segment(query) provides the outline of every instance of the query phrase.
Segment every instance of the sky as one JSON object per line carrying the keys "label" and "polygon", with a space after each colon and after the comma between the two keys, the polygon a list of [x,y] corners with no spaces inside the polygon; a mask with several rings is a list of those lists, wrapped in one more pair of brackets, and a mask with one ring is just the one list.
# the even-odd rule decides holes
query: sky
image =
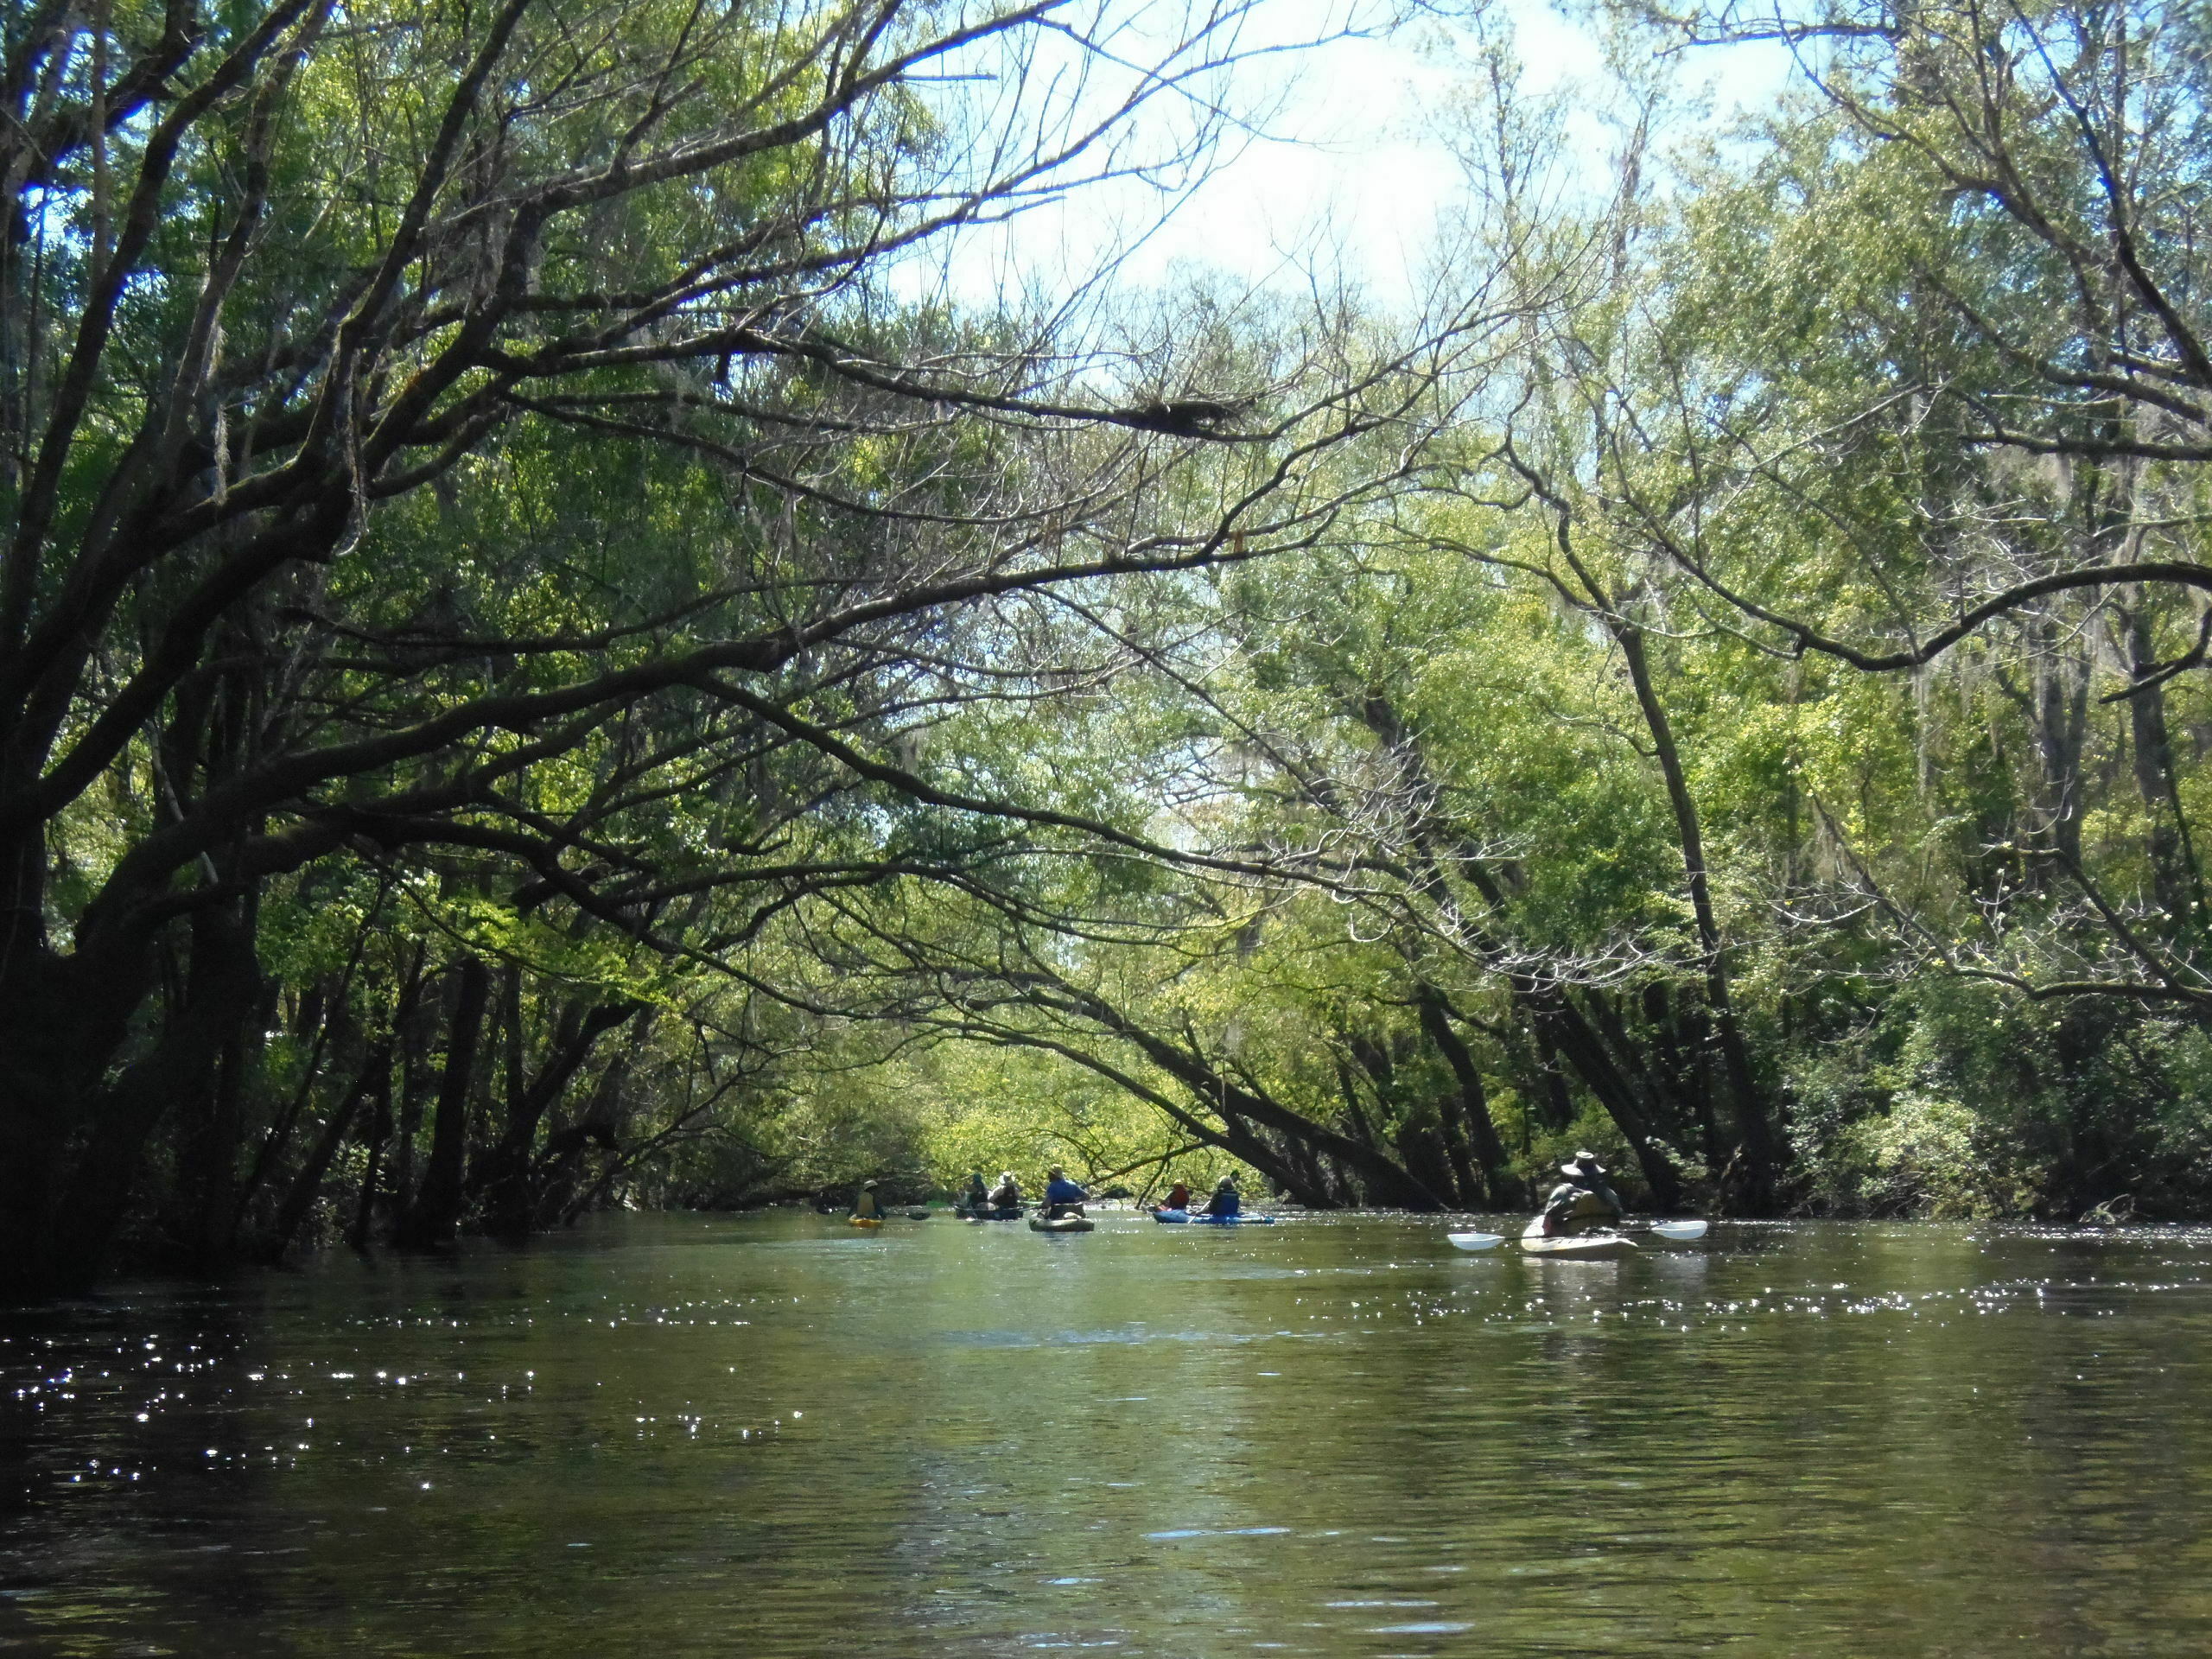
{"label": "sky", "polygon": [[[1439,132],[1465,69],[1452,61],[1437,24],[1423,24],[1379,38],[1333,39],[1308,51],[1257,57],[1236,70],[1233,95],[1241,108],[1262,112],[1262,129],[1227,143],[1211,175],[1130,257],[1121,272],[1124,283],[1155,286],[1181,266],[1208,267],[1253,286],[1291,281],[1310,266],[1342,270],[1379,307],[1410,308],[1436,226],[1460,188],[1461,171]],[[992,292],[1011,271],[1029,276],[1049,291],[1096,263],[1099,247],[1157,218],[1157,196],[1129,186],[1083,191],[1065,203],[1025,213],[1007,229],[968,240],[950,275],[955,291]],[[1530,92],[1542,92],[1595,74],[1599,54],[1590,33],[1541,0],[1497,0],[1491,19],[1510,24]],[[1770,101],[1788,78],[1788,60],[1771,50],[1740,48],[1693,60],[1686,72],[1708,91],[1713,121]],[[1265,0],[1254,10],[1250,39],[1313,40],[1340,26],[1346,0]],[[1574,138],[1593,169],[1603,169],[1610,141],[1595,122]]]}

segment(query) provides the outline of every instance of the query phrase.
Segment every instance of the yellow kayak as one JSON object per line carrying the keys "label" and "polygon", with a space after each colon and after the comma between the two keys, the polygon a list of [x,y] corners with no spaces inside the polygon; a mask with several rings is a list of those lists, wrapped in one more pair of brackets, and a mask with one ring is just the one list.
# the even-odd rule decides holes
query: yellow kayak
{"label": "yellow kayak", "polygon": [[882,1224],[881,1217],[865,1217],[856,1216],[849,1217],[849,1224],[855,1227],[868,1228],[880,1227]]}

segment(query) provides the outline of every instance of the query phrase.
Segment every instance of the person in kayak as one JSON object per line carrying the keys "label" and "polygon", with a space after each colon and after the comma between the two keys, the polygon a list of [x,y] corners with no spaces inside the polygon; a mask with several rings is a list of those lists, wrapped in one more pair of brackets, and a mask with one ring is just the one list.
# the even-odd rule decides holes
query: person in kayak
{"label": "person in kayak", "polygon": [[1047,1219],[1058,1219],[1065,1215],[1084,1216],[1088,1193],[1082,1186],[1066,1179],[1064,1169],[1059,1165],[1050,1167],[1044,1198]]}
{"label": "person in kayak", "polygon": [[1155,1207],[1161,1210],[1175,1211],[1187,1211],[1190,1206],[1191,1190],[1187,1183],[1179,1180],[1173,1184],[1162,1204]]}
{"label": "person in kayak", "polygon": [[971,1172],[967,1186],[956,1208],[971,1214],[980,1212],[991,1207],[989,1193],[982,1173],[978,1170]]}
{"label": "person in kayak", "polygon": [[1588,1150],[1578,1150],[1573,1160],[1560,1166],[1564,1179],[1549,1192],[1541,1217],[1541,1231],[1545,1236],[1561,1236],[1607,1230],[1618,1225],[1623,1213],[1622,1202],[1607,1180],[1605,1166]]}
{"label": "person in kayak", "polygon": [[853,1205],[852,1217],[855,1219],[881,1219],[885,1213],[877,1195],[878,1182],[872,1179],[864,1181]]}
{"label": "person in kayak", "polygon": [[1224,1218],[1235,1218],[1240,1214],[1241,1200],[1232,1177],[1224,1177],[1220,1180],[1201,1214]]}
{"label": "person in kayak", "polygon": [[992,1211],[1019,1213],[1022,1199],[1020,1185],[1014,1172],[1007,1171],[1002,1173],[997,1184],[988,1195],[988,1205]]}

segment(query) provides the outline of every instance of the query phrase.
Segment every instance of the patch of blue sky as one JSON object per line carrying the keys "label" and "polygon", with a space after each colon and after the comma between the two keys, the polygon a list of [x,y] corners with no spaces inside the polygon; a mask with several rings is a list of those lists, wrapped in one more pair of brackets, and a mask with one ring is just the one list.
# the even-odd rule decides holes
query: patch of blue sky
{"label": "patch of blue sky", "polygon": [[[945,296],[970,307],[1025,293],[1039,306],[1204,283],[1231,293],[1348,286],[1376,309],[1409,314],[1421,304],[1466,186],[1458,143],[1476,35],[1431,15],[1396,22],[1370,0],[1261,0],[1240,11],[1216,42],[1234,59],[1146,103],[1111,145],[1082,158],[1073,171],[1108,176],[1031,199],[1020,212],[934,245],[900,274],[902,297]],[[1565,193],[1606,188],[1620,143],[1598,31],[1588,20],[1537,0],[1497,0],[1481,21],[1491,39],[1510,35],[1527,95],[1560,99]],[[1023,60],[965,63],[976,96],[962,118],[970,134],[1031,130],[1049,100],[1062,101],[1061,121],[1077,125],[1129,89],[1096,69],[1075,90],[1075,48],[1064,42]],[[1662,141],[1723,130],[1780,97],[1793,70],[1780,48],[1748,45],[1675,60],[1676,129]],[[1125,64],[1164,53],[1171,24],[1192,14],[1180,3],[1094,12]],[[1211,117],[1215,130],[1201,156],[1191,149]],[[1004,85],[1015,72],[1037,86]]]}

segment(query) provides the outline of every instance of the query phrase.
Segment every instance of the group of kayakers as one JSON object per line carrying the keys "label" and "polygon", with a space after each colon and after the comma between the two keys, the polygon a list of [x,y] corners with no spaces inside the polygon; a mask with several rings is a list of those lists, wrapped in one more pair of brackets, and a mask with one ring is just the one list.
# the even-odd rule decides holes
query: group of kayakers
{"label": "group of kayakers", "polygon": [[981,1170],[971,1172],[965,1191],[956,1199],[955,1212],[970,1219],[1011,1220],[1021,1217],[1023,1195],[1019,1179],[1012,1170],[1002,1173],[995,1185],[987,1185]]}
{"label": "group of kayakers", "polygon": [[[1623,1217],[1623,1203],[1607,1179],[1607,1170],[1592,1152],[1579,1149],[1571,1160],[1560,1166],[1561,1180],[1550,1191],[1537,1222],[1543,1236],[1564,1236],[1617,1227]],[[979,1170],[974,1171],[956,1205],[956,1213],[975,1219],[1018,1219],[1022,1217],[1024,1194],[1015,1173],[1006,1170],[992,1185]],[[1225,1219],[1240,1216],[1241,1198],[1233,1177],[1223,1177],[1202,1207],[1192,1210],[1191,1185],[1178,1179],[1155,1210],[1172,1214],[1187,1213]],[[1090,1196],[1082,1185],[1068,1179],[1061,1165],[1050,1167],[1041,1201],[1046,1220],[1084,1216]],[[875,1179],[864,1180],[851,1211],[855,1220],[880,1219],[884,1214]]]}
{"label": "group of kayakers", "polygon": [[[980,1221],[1018,1221],[1022,1215],[1022,1181],[1009,1169],[998,1176],[998,1185],[985,1185],[982,1170],[969,1170],[969,1185],[953,1206],[953,1212]],[[1090,1203],[1090,1195],[1058,1164],[1044,1172],[1044,1220],[1058,1221],[1084,1214],[1084,1205]]]}
{"label": "group of kayakers", "polygon": [[[1023,1214],[1024,1194],[1016,1174],[1011,1171],[1003,1172],[995,1185],[988,1185],[980,1170],[971,1172],[966,1187],[955,1203],[956,1213],[973,1219],[1018,1220]],[[1063,1166],[1055,1165],[1049,1169],[1041,1202],[1046,1220],[1055,1220],[1068,1217],[1082,1217],[1090,1195],[1082,1185],[1068,1179]]]}
{"label": "group of kayakers", "polygon": [[[1012,1220],[1023,1217],[1024,1192],[1014,1171],[1002,1172],[995,1184],[988,1183],[981,1170],[972,1171],[955,1205],[955,1213],[971,1219]],[[1179,1179],[1156,1210],[1173,1212],[1189,1212],[1224,1218],[1239,1215],[1242,1202],[1233,1177],[1223,1177],[1202,1209],[1192,1211],[1192,1188]],[[1049,1168],[1040,1205],[1046,1220],[1084,1217],[1090,1197],[1086,1189],[1067,1177],[1064,1167],[1056,1164]],[[861,1205],[870,1201],[874,1182],[864,1183],[861,1200],[855,1205],[855,1217],[874,1212],[861,1210]]]}

